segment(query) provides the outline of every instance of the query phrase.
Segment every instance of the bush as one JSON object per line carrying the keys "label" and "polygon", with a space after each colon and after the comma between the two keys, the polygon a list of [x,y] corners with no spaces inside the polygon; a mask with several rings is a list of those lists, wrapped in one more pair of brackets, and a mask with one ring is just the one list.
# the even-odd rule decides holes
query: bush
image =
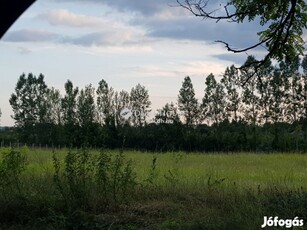
{"label": "bush", "polygon": [[55,171],[54,176],[54,181],[59,192],[64,200],[67,210],[71,212],[77,209],[85,210],[89,209],[100,209],[110,208],[110,207],[114,208],[121,204],[128,202],[136,185],[136,176],[131,161],[126,161],[122,153],[117,154],[113,159],[109,154],[102,152],[98,155],[91,154],[86,150],[75,151],[69,151],[65,158],[64,163],[65,167],[63,169],[59,159],[54,154],[53,159],[53,163]]}
{"label": "bush", "polygon": [[132,166],[131,160],[126,162],[123,153],[119,153],[113,160],[110,156],[103,152],[101,152],[98,159],[96,178],[99,188],[100,193],[104,195],[104,201],[107,206],[111,203],[116,205],[128,201],[132,194],[134,189],[137,184],[136,179],[136,174]]}
{"label": "bush", "polygon": [[15,194],[20,195],[22,191],[21,186],[22,188],[21,179],[21,175],[25,170],[27,162],[26,154],[28,150],[26,147],[19,150],[11,148],[4,148],[0,150],[1,157],[0,166],[0,189],[2,190],[1,195],[2,193],[2,198],[8,199],[10,197]]}

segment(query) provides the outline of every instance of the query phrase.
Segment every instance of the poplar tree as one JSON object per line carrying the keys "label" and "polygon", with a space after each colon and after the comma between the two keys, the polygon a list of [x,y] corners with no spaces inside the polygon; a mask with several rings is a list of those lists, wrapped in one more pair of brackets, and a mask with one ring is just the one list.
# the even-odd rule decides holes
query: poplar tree
{"label": "poplar tree", "polygon": [[124,90],[123,90],[118,93],[119,92],[115,92],[114,99],[115,112],[115,116],[116,124],[119,126],[121,126],[125,124],[130,124],[131,118],[132,117],[126,117],[121,116],[121,112],[125,109],[131,109],[130,102],[130,96],[128,92]]}
{"label": "poplar tree", "polygon": [[63,117],[62,102],[62,98],[59,90],[54,88],[55,87],[51,87],[47,95],[47,102],[48,106],[47,111],[47,116],[50,124],[61,125],[63,124]]}
{"label": "poplar tree", "polygon": [[91,86],[93,85],[87,85],[85,88],[80,91],[79,96],[77,102],[77,113],[78,123],[80,127],[91,127],[92,125],[95,121],[96,117],[95,98],[95,89]]}
{"label": "poplar tree", "polygon": [[188,126],[196,124],[199,120],[199,117],[200,113],[198,100],[195,97],[195,93],[192,82],[189,76],[186,76],[183,81],[182,86],[179,92],[178,99],[178,107],[180,112],[181,110],[186,125]]}
{"label": "poplar tree", "polygon": [[239,88],[240,84],[239,79],[239,71],[236,69],[234,65],[230,65],[232,66],[226,68],[225,72],[221,80],[221,84],[223,85],[226,90],[226,96],[225,94],[226,104],[226,118],[229,119],[229,118],[237,122],[239,118],[239,113],[241,100],[239,92]]}
{"label": "poplar tree", "polygon": [[214,75],[212,73],[207,76],[205,84],[206,86],[204,92],[204,96],[202,102],[202,108],[204,119],[208,121],[208,123],[213,123],[217,124],[224,120],[226,112],[225,109],[226,104],[225,97],[225,93],[222,84],[217,82]]}
{"label": "poplar tree", "polygon": [[79,144],[77,139],[78,133],[77,134],[78,128],[77,106],[77,100],[79,92],[79,88],[77,87],[74,88],[73,84],[69,79],[65,84],[65,94],[61,101],[63,116],[63,120],[65,133],[66,140],[65,138],[65,143],[72,145],[76,145]]}
{"label": "poplar tree", "polygon": [[139,84],[136,85],[136,86],[131,89],[130,96],[130,104],[132,112],[133,112],[132,121],[135,126],[144,126],[146,123],[146,119],[149,115],[151,103],[149,99],[149,97],[148,90],[143,86]]}
{"label": "poplar tree", "polygon": [[111,123],[114,123],[114,115],[115,111],[114,104],[114,91],[112,87],[109,87],[108,83],[103,79],[98,83],[98,87],[96,91],[97,99],[97,107],[98,113],[99,119],[98,117],[99,122],[103,125],[103,124],[107,125]]}
{"label": "poplar tree", "polygon": [[74,88],[73,84],[69,79],[65,84],[65,94],[63,99],[62,97],[62,100],[61,105],[62,103],[63,116],[64,124],[70,126],[77,124],[77,97],[79,92],[79,88],[78,87]]}

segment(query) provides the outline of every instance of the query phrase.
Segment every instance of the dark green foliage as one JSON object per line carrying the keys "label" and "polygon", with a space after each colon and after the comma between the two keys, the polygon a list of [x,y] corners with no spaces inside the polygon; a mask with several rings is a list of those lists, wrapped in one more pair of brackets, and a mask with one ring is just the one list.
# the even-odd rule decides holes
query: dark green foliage
{"label": "dark green foliage", "polygon": [[[233,66],[226,69],[220,81],[212,74],[208,75],[205,82],[203,99],[201,105],[196,98],[192,82],[190,77],[185,77],[178,96],[178,104],[168,103],[157,111],[153,119],[149,122],[148,114],[151,110],[148,91],[145,87],[139,84],[132,88],[130,95],[127,91],[115,92],[104,80],[100,80],[97,91],[90,85],[79,91],[79,87],[74,87],[72,81],[67,81],[65,85],[65,94],[62,98],[58,90],[45,86],[43,74],[37,78],[30,73],[27,78],[24,74],[18,80],[15,91],[10,100],[13,109],[16,122],[16,129],[11,132],[0,132],[2,146],[14,143],[25,143],[29,145],[56,147],[76,147],[122,149],[126,148],[133,149],[159,151],[174,151],[178,150],[189,151],[263,151],[267,152],[276,151],[307,151],[307,58],[284,59],[274,67],[269,59],[261,67],[257,67],[257,76],[253,74],[256,68],[255,63],[256,59],[252,56],[248,56],[244,70],[239,71]],[[127,117],[121,115],[124,108],[132,113]]]}
{"label": "dark green foliage", "polygon": [[29,143],[34,142],[41,141],[39,140],[41,132],[36,132],[36,125],[41,124],[45,124],[48,122],[47,115],[47,95],[49,90],[44,80],[44,76],[41,74],[37,77],[31,73],[27,76],[23,73],[19,78],[15,88],[15,93],[12,94],[9,101],[14,113],[13,117],[15,121],[16,127],[18,127],[20,131],[21,136],[21,140]]}
{"label": "dark green foliage", "polygon": [[222,99],[226,100],[225,101],[224,103],[219,103],[221,104],[227,107],[226,108],[225,111],[224,109],[225,115],[224,119],[226,118],[233,121],[237,122],[239,117],[239,112],[241,101],[240,95],[238,91],[239,80],[239,72],[235,67],[234,65],[231,66],[226,68],[225,72],[220,82],[221,84],[220,88],[224,87],[226,92],[225,91],[226,95],[222,95]]}
{"label": "dark green foliage", "polygon": [[[53,156],[53,180],[49,177],[49,173],[41,175],[42,171],[33,172],[32,164],[28,166],[27,162],[28,150],[25,148],[20,150],[10,149],[1,149],[1,162],[0,229],[42,229],[75,229],[219,229],[259,229],[262,223],[264,215],[277,216],[284,219],[304,216],[307,211],[307,194],[304,188],[290,188],[279,186],[269,185],[264,188],[244,187],[229,183],[228,179],[214,174],[209,173],[202,187],[185,187],[178,171],[188,155],[173,153],[169,170],[162,174],[156,174],[160,167],[158,155],[154,155],[151,162],[150,177],[155,174],[150,180],[137,183],[133,164],[124,157],[124,153],[113,154],[104,152],[90,152],[86,150],[70,151],[62,158],[60,154]],[[165,183],[157,186],[157,182],[161,179]]]}
{"label": "dark green foliage", "polygon": [[137,185],[135,175],[131,161],[126,161],[122,153],[118,154],[114,157],[103,152],[101,152],[98,156],[91,154],[86,150],[81,150],[77,151],[69,151],[64,160],[64,169],[58,158],[54,154],[53,163],[55,169],[54,182],[66,205],[67,211],[71,213],[72,211],[77,209],[86,210],[93,207],[91,205],[100,210],[105,210],[111,207],[112,208],[129,201],[136,185]]}
{"label": "dark green foliage", "polygon": [[98,88],[96,92],[97,96],[97,106],[98,118],[98,122],[105,125],[106,126],[112,126],[115,121],[115,98],[114,91],[112,87],[110,88],[105,80],[101,80],[98,84]]}
{"label": "dark green foliage", "polygon": [[187,126],[190,126],[196,124],[199,120],[199,105],[197,100],[195,97],[195,93],[192,82],[189,76],[186,76],[183,81],[182,86],[179,92],[178,99],[178,108],[183,114],[184,119]]}
{"label": "dark green foliage", "polygon": [[147,183],[151,185],[154,185],[156,180],[157,180],[158,174],[157,169],[156,171],[157,165],[157,158],[158,160],[156,153],[154,156],[153,154],[152,163],[150,169],[149,174],[145,181]]}
{"label": "dark green foliage", "polygon": [[16,193],[21,194],[22,190],[21,175],[25,170],[26,165],[27,163],[26,159],[27,149],[25,148],[21,149],[23,150],[18,150],[9,148],[6,149],[2,149],[0,153],[1,154],[0,159],[0,181],[1,197],[5,199],[9,197],[10,197],[11,193]]}
{"label": "dark green foliage", "polygon": [[206,123],[210,124],[214,123],[217,124],[226,119],[225,115],[225,95],[226,95],[224,91],[223,85],[217,82],[214,75],[213,74],[209,74],[206,79],[205,86],[206,84],[205,93],[205,94],[203,98],[201,107],[202,107],[203,114],[203,118],[206,122]]}
{"label": "dark green foliage", "polygon": [[103,152],[101,152],[98,158],[98,164],[97,168],[96,177],[99,188],[100,193],[104,195],[106,205],[117,204],[128,201],[129,199],[128,195],[131,195],[134,188],[137,185],[136,180],[136,176],[131,161],[125,162],[125,159],[123,153],[119,153],[113,160],[110,156]]}
{"label": "dark green foliage", "polygon": [[[227,38],[220,37],[218,42],[224,44],[228,51],[236,53],[245,53],[261,47],[265,49],[267,52],[261,61],[255,61],[254,63],[258,68],[265,64],[270,58],[279,61],[286,60],[293,60],[298,56],[304,54],[305,49],[304,32],[307,27],[307,5],[305,0],[274,0],[270,1],[254,0],[247,1],[245,0],[233,0],[217,3],[215,1],[201,0],[196,1],[192,0],[177,0],[177,3],[197,17],[201,17],[205,19],[210,19],[216,22],[224,21],[229,22],[244,23],[248,20],[249,24],[253,22],[261,26],[257,28],[265,28],[257,32],[259,40],[246,47],[235,48],[238,44],[231,44],[227,43]],[[250,66],[243,65],[241,69],[247,68]],[[253,74],[257,74],[257,70]]]}
{"label": "dark green foliage", "polygon": [[147,118],[149,114],[147,114],[151,111],[150,107],[151,103],[149,99],[149,96],[148,91],[145,86],[140,85],[142,84],[137,84],[136,86],[131,89],[130,96],[130,105],[133,112],[134,110],[132,117],[131,116],[133,125],[138,126],[144,126],[146,123],[146,118]]}
{"label": "dark green foliage", "polygon": [[158,109],[154,119],[156,123],[161,124],[179,124],[181,123],[180,118],[178,114],[177,107],[173,104],[175,103],[166,103],[164,107],[162,109]]}

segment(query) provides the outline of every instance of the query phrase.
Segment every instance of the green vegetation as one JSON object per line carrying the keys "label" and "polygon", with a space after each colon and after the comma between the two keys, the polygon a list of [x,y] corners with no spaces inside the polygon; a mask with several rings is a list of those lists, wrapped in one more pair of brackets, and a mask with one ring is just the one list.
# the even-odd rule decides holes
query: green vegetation
{"label": "green vegetation", "polygon": [[[260,61],[250,55],[240,69],[232,65],[220,76],[208,75],[205,80],[202,100],[196,99],[191,77],[185,77],[176,102],[167,103],[149,120],[151,105],[149,94],[145,86],[138,84],[129,91],[116,92],[103,78],[96,89],[90,84],[81,89],[68,80],[65,84],[65,94],[45,83],[44,75],[21,74],[9,101],[14,114],[15,128],[0,129],[0,229],[83,229],[259,229],[265,216],[277,216],[281,219],[306,218],[307,208],[307,193],[306,184],[307,156],[299,153],[307,153],[307,57],[304,52],[303,29],[307,28],[307,3],[301,0],[281,1],[254,1],[232,0],[217,5],[215,1],[211,6],[207,0],[177,0],[178,4],[199,17],[220,21],[224,20],[241,23],[247,20],[258,22],[265,29],[258,32],[259,42],[244,48],[233,48],[226,42],[220,41],[229,51],[240,53],[263,47],[268,51]],[[46,150],[38,149],[19,148],[20,143],[36,146],[46,146]],[[48,147],[70,147],[71,149],[47,151]],[[87,148],[94,147],[111,150],[94,151]],[[1,148],[16,143],[18,148]],[[223,8],[222,14],[216,7]]]}
{"label": "green vegetation", "polygon": [[[208,75],[204,82],[204,95],[201,101],[196,98],[191,78],[186,76],[179,91],[177,102],[166,103],[163,107],[150,115],[151,105],[148,89],[138,83],[130,92],[123,91],[117,92],[103,80],[99,82],[96,90],[91,84],[82,89],[76,88],[69,79],[65,84],[65,94],[61,95],[59,90],[47,86],[42,74],[37,77],[32,74],[21,75],[11,96],[10,101],[14,114],[15,126],[13,130],[0,130],[1,146],[7,146],[11,143],[21,143],[29,145],[56,147],[90,147],[115,149],[124,148],[141,150],[162,151],[240,152],[244,151],[255,152],[307,152],[307,55],[302,59],[284,60],[274,66],[270,61],[260,67],[254,66],[256,59],[250,55],[245,62],[247,67],[240,71],[233,66],[227,67],[220,79],[212,74]],[[250,75],[258,69],[257,77]]]}
{"label": "green vegetation", "polygon": [[231,154],[205,154],[177,152],[160,153],[129,151],[62,150],[58,152],[26,148],[16,149],[2,148],[1,152],[0,167],[0,227],[7,229],[40,229],[42,225],[47,229],[176,229],[259,229],[265,215],[279,216],[281,218],[303,217],[307,210],[306,170],[307,166],[307,156],[299,154],[253,154],[249,153]]}
{"label": "green vegetation", "polygon": [[305,48],[305,42],[303,36],[304,31],[307,27],[307,6],[306,1],[300,0],[288,0],[284,1],[276,0],[269,1],[255,0],[246,1],[244,0],[230,0],[222,2],[217,5],[215,1],[205,0],[177,0],[177,3],[189,11],[194,15],[201,18],[218,22],[222,21],[227,22],[233,22],[241,24],[247,21],[250,23],[253,22],[258,24],[265,30],[260,30],[257,34],[259,38],[259,42],[253,42],[250,46],[238,48],[235,48],[236,44],[230,44],[224,41],[216,41],[225,45],[228,51],[236,53],[244,53],[260,47],[264,48],[268,52],[261,61],[256,61],[255,63],[258,67],[264,64],[270,58],[280,61],[284,59],[290,60],[304,54]]}

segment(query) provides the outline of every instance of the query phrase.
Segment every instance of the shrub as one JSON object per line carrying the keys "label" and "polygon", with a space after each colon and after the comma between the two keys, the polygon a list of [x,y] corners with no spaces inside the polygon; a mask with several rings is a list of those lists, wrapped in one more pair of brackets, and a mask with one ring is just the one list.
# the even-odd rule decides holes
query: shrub
{"label": "shrub", "polygon": [[19,150],[11,148],[4,148],[0,150],[1,157],[0,166],[0,188],[2,191],[2,196],[6,199],[14,194],[18,193],[20,195],[22,191],[21,178],[22,173],[24,172],[26,167],[27,161],[26,155],[28,151],[26,147]]}
{"label": "shrub", "polygon": [[64,160],[64,168],[62,168],[61,162],[55,155],[53,156],[54,174],[54,182],[66,205],[67,210],[70,212],[77,209],[85,210],[93,207],[88,207],[93,204],[96,208],[103,209],[109,207],[115,207],[129,200],[136,185],[136,176],[131,161],[126,161],[122,153],[117,154],[113,159],[109,154],[102,152],[98,155],[91,154],[86,150],[75,151],[69,151]]}
{"label": "shrub", "polygon": [[123,153],[118,154],[112,159],[110,155],[106,154],[105,152],[101,152],[98,158],[98,161],[96,173],[96,178],[100,194],[102,194],[104,198],[103,202],[107,205],[113,204],[115,206],[124,202],[128,202],[132,194],[134,189],[137,184],[136,179],[136,174],[132,165],[132,161],[130,160],[126,162]]}

